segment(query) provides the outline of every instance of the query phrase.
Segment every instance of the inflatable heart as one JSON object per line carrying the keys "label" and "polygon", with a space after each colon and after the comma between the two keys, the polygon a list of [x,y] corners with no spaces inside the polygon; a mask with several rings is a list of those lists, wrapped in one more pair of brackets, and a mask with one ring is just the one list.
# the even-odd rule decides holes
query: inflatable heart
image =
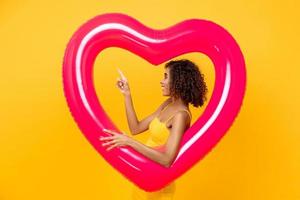
{"label": "inflatable heart", "polygon": [[[108,163],[139,187],[147,191],[155,191],[160,189],[183,174],[202,158],[216,145],[232,124],[241,106],[245,90],[246,80],[246,71],[243,56],[239,47],[232,36],[222,27],[212,22],[198,19],[189,19],[163,30],[155,30],[147,27],[131,17],[123,14],[115,13],[110,13],[98,16],[83,24],[74,34],[68,44],[65,53],[63,65],[63,79],[64,91],[70,110],[80,129],[91,144]],[[213,62],[215,69],[215,87],[211,98],[205,110],[201,116],[186,132],[183,137],[178,155],[172,165],[168,168],[164,167],[145,157],[130,147],[123,147],[108,151],[101,144],[99,137],[108,135],[101,130],[104,128],[119,131],[104,111],[96,95],[92,77],[93,64],[97,55],[107,47],[119,47],[130,51],[146,60],[155,66],[182,54],[193,52],[200,52],[207,55]]]}

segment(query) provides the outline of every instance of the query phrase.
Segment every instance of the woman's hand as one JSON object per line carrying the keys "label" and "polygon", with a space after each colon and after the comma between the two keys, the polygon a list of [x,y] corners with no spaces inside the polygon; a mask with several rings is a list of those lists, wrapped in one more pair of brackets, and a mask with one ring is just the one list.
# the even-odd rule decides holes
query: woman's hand
{"label": "woman's hand", "polygon": [[113,136],[101,137],[100,136],[99,140],[102,141],[112,140],[102,144],[102,146],[112,145],[110,147],[106,149],[108,151],[115,147],[124,146],[129,146],[131,144],[132,138],[125,134],[121,134],[111,130],[105,129],[102,130],[105,132],[113,134],[111,135]]}
{"label": "woman's hand", "polygon": [[117,86],[123,94],[124,95],[130,95],[130,90],[127,78],[124,75],[120,69],[117,69],[121,77],[121,79],[119,78],[117,78],[117,82],[116,84]]}

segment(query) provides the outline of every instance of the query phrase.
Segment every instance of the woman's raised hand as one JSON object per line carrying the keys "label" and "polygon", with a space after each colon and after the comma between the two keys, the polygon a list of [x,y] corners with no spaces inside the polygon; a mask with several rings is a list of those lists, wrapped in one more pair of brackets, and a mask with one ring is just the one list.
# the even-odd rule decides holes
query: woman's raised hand
{"label": "woman's raised hand", "polygon": [[123,94],[124,95],[130,95],[130,90],[127,78],[126,78],[122,72],[119,68],[117,68],[118,72],[119,73],[121,78],[118,77],[117,80],[116,86],[117,84],[117,86]]}

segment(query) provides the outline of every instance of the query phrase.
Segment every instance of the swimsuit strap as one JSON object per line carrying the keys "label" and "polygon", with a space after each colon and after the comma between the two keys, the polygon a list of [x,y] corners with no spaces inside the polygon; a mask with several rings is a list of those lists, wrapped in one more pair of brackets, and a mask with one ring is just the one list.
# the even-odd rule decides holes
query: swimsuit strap
{"label": "swimsuit strap", "polygon": [[[171,116],[164,122],[161,122],[166,124],[168,121],[169,120],[178,112],[182,111],[186,111],[189,115],[191,119],[192,119],[191,115],[189,111],[185,109],[181,109],[183,110],[180,110],[176,112]],[[162,109],[157,117],[158,118],[163,111],[171,104],[173,103],[170,103],[168,104]]]}
{"label": "swimsuit strap", "polygon": [[189,111],[185,109],[181,110],[180,110],[176,112],[171,116],[164,122],[166,124],[171,118],[175,116],[176,113],[181,111],[185,111],[189,114],[190,118],[192,118],[191,115]]}

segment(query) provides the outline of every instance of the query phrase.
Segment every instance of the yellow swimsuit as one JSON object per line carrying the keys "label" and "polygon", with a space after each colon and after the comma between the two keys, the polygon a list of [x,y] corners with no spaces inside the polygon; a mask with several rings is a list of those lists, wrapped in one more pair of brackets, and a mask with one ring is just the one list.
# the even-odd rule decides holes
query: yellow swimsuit
{"label": "yellow swimsuit", "polygon": [[[146,143],[146,145],[152,147],[164,145],[167,141],[169,135],[169,131],[167,127],[167,122],[177,113],[175,113],[164,123],[160,121],[158,117],[154,118],[149,125],[149,130],[151,134]],[[172,200],[175,192],[175,182],[173,182],[168,185],[161,189],[161,190],[153,192],[147,192],[139,188],[135,185],[133,185],[132,192],[132,199],[137,200]],[[179,110],[188,112],[188,113],[191,118],[191,115],[188,110]],[[160,112],[159,116],[165,108],[167,108],[169,104]]]}

